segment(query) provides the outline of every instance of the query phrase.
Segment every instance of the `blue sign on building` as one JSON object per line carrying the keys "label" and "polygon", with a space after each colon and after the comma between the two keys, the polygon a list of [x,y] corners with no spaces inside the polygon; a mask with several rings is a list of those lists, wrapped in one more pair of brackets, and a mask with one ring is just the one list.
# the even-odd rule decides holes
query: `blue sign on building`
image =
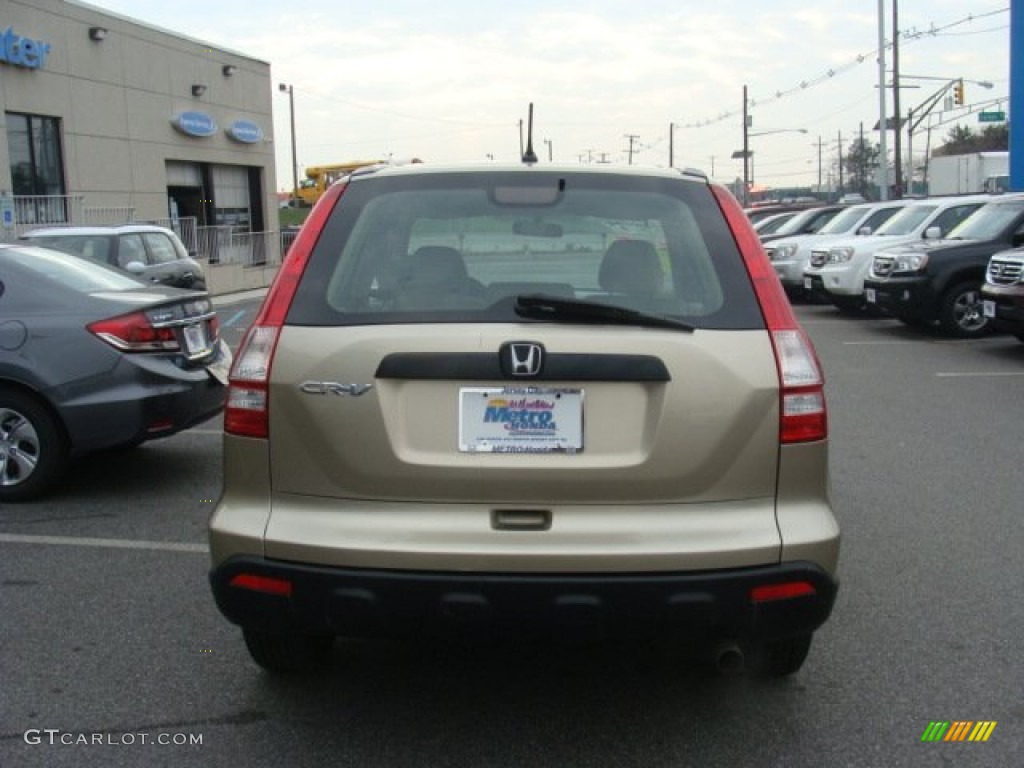
{"label": "blue sign on building", "polygon": [[227,135],[236,141],[243,143],[251,144],[260,142],[263,138],[263,132],[261,127],[254,122],[246,120],[236,120],[229,125],[226,130]]}
{"label": "blue sign on building", "polygon": [[45,66],[46,59],[51,47],[49,43],[42,40],[35,40],[17,35],[10,26],[0,36],[0,62],[31,69],[38,69]]}
{"label": "blue sign on building", "polygon": [[193,137],[204,138],[215,135],[217,131],[217,124],[211,115],[197,111],[187,111],[178,114],[171,118],[172,125],[178,130],[186,135]]}

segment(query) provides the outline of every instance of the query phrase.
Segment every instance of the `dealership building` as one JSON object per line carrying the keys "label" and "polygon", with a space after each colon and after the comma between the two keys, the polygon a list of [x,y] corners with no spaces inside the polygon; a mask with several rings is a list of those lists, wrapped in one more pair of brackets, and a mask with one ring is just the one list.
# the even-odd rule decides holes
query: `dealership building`
{"label": "dealership building", "polygon": [[176,228],[189,249],[221,271],[221,290],[265,284],[265,272],[280,261],[272,125],[272,85],[269,63],[70,0],[0,0],[0,92],[3,102],[0,148],[0,240],[11,240],[27,229],[42,225],[89,224],[149,221]]}

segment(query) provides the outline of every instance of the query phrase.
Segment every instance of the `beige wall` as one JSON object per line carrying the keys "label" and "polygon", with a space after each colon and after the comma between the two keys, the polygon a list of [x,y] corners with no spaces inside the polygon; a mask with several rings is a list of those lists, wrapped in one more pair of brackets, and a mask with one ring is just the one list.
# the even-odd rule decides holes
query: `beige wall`
{"label": "beige wall", "polygon": [[[262,167],[264,200],[251,202],[262,208],[267,227],[276,229],[277,209],[272,130],[272,85],[268,63],[64,0],[0,0],[0,33],[10,26],[21,36],[48,41],[51,47],[43,69],[27,69],[0,62],[0,98],[6,111],[61,117],[67,194],[84,194],[88,206],[135,206],[137,218],[160,218],[168,216],[165,165],[167,159]],[[220,129],[214,137],[193,139],[172,127],[171,118],[181,111],[196,110],[212,116]],[[257,144],[241,144],[228,137],[224,130],[235,120],[248,120],[263,127],[264,141]],[[4,120],[0,132],[0,190],[11,191],[10,168]],[[98,43],[88,39],[91,25],[109,29],[106,39]],[[207,85],[206,94],[194,99],[190,87],[195,83]],[[234,76],[225,78],[221,68],[228,63],[238,68]]]}

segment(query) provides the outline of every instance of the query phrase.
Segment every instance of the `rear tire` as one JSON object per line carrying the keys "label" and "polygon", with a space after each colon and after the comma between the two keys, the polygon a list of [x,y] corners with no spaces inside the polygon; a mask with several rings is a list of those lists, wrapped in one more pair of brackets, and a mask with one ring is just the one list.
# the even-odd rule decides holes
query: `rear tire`
{"label": "rear tire", "polygon": [[771,678],[784,677],[795,673],[801,668],[808,654],[812,639],[812,634],[808,634],[779,640],[767,641],[759,645],[756,650],[753,668],[754,673],[760,677]]}
{"label": "rear tire", "polygon": [[9,502],[34,499],[51,490],[65,470],[68,462],[68,449],[60,425],[47,408],[33,396],[17,390],[0,388],[0,501]]}
{"label": "rear tire", "polygon": [[243,635],[248,651],[255,662],[268,671],[275,673],[292,674],[311,671],[321,667],[329,655],[334,641],[333,636],[285,634],[276,634],[243,628]]}
{"label": "rear tire", "polygon": [[943,331],[952,336],[959,338],[977,338],[987,335],[991,330],[991,325],[983,314],[980,282],[965,282],[956,285],[949,289],[943,298],[940,314],[940,325]]}

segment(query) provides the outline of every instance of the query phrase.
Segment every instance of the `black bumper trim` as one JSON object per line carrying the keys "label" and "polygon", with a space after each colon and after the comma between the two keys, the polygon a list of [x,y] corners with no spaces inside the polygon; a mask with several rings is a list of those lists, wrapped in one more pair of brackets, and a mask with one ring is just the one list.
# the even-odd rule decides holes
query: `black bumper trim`
{"label": "black bumper trim", "polygon": [[[217,605],[226,618],[242,627],[272,632],[368,637],[499,629],[503,632],[546,633],[568,630],[600,635],[619,632],[682,631],[691,639],[767,640],[812,632],[829,618],[839,584],[814,563],[800,562],[741,569],[684,573],[576,574],[474,573],[368,570],[304,565],[239,555],[211,570],[210,581]],[[804,580],[814,586],[814,594],[755,604],[749,597],[754,587]],[[242,573],[290,581],[293,586],[290,596],[268,594],[231,586],[232,578]]]}

